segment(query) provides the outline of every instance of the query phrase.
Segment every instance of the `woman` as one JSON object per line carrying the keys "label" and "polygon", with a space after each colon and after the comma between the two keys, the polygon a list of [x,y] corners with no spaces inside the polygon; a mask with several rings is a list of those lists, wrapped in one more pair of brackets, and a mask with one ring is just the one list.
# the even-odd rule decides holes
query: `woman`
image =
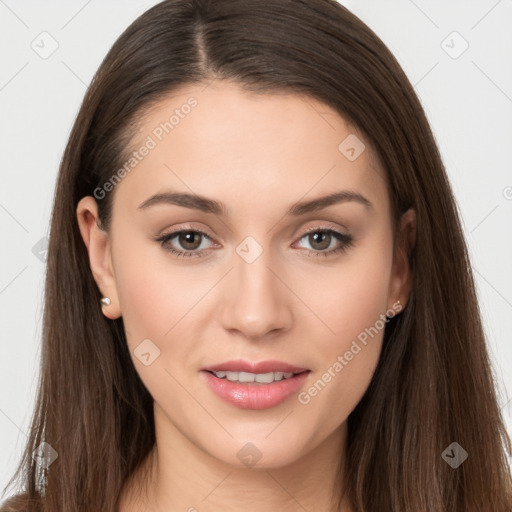
{"label": "woman", "polygon": [[467,252],[454,200],[436,144],[414,90],[391,53],[370,29],[335,1],[166,0],[146,12],[123,33],[104,60],[87,93],[68,142],[58,177],[48,255],[41,380],[30,438],[18,471],[20,494],[4,505],[6,510],[46,511],[253,510],[509,512],[512,506],[511,480],[506,457],[511,447],[499,410]]}

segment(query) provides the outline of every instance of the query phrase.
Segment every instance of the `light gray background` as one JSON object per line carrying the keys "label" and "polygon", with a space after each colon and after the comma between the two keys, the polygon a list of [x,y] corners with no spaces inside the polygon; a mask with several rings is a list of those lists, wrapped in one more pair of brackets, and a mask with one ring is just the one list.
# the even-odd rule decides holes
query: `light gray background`
{"label": "light gray background", "polygon": [[[119,2],[92,0],[53,1],[49,2],[0,0],[0,116],[1,165],[0,198],[1,259],[0,264],[0,331],[2,338],[0,364],[0,487],[5,486],[21,454],[33,407],[39,365],[44,264],[40,258],[45,246],[37,248],[38,242],[48,234],[54,186],[59,164],[69,132],[87,86],[105,54],[122,31],[139,15],[157,2],[137,0]],[[512,0],[466,1],[389,0],[347,1],[341,2],[369,25],[384,41],[399,60],[423,103],[437,140],[458,201],[476,277],[483,316],[508,428],[512,431],[512,294],[512,33]],[[46,58],[52,44],[58,44],[56,51]]]}

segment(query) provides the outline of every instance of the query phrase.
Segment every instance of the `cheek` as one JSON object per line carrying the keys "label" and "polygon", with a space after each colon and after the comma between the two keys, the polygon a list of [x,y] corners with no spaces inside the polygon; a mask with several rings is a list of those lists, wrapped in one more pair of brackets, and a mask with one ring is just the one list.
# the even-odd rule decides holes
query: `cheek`
{"label": "cheek", "polygon": [[156,337],[163,332],[166,327],[165,318],[165,313],[172,308],[172,303],[167,302],[167,287],[162,286],[162,276],[161,271],[148,256],[148,251],[141,248],[142,244],[134,244],[125,248],[121,238],[114,253],[115,261],[115,269],[116,285],[125,328],[133,343],[140,338],[147,338]]}
{"label": "cheek", "polygon": [[200,300],[204,290],[192,282],[193,274],[186,272],[172,261],[158,243],[141,240],[128,246],[122,241],[135,239],[135,236],[119,236],[113,255],[115,263],[115,271],[116,285],[125,329],[129,344],[132,349],[145,338],[153,340],[161,349],[172,338],[177,336],[185,322],[180,321],[190,308]]}
{"label": "cheek", "polygon": [[[351,253],[336,266],[316,273],[303,281],[301,296],[307,297],[307,303],[313,312],[320,318],[316,325],[321,336],[316,336],[325,354],[345,349],[360,333],[374,325],[387,310],[388,294],[392,263],[390,246],[385,244],[372,244],[361,250]],[[321,330],[317,324],[325,324]]]}
{"label": "cheek", "polygon": [[[392,260],[391,255],[391,246],[384,243],[378,247],[372,246],[344,260],[334,272],[331,268],[325,277],[317,273],[314,280],[315,287],[307,295],[309,305],[322,321],[311,322],[312,329],[310,335],[315,341],[315,351],[318,363],[310,385],[298,400],[312,412],[316,408],[318,417],[324,417],[320,410],[332,410],[332,417],[325,426],[327,430],[346,418],[361,399],[369,384],[378,361],[386,324],[384,316],[387,308],[388,291]],[[307,280],[310,287],[313,280]]]}
{"label": "cheek", "polygon": [[[133,364],[141,379],[157,402],[165,402],[169,411],[179,406],[180,386],[175,379],[182,380],[178,373],[185,370],[189,360],[193,343],[189,343],[190,331],[187,314],[200,300],[205,290],[190,281],[194,276],[190,271],[186,272],[168,259],[164,250],[145,241],[131,245],[129,249],[121,242],[135,238],[119,236],[117,245],[114,253],[116,284],[129,351]],[[186,339],[187,343],[174,342]]]}

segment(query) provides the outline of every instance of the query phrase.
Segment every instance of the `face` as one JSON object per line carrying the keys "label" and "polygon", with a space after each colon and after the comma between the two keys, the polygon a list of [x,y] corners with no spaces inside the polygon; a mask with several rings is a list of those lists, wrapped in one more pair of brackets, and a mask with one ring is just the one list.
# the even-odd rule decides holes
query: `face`
{"label": "face", "polygon": [[[398,252],[394,253],[390,205],[384,175],[367,140],[329,107],[310,98],[283,94],[250,95],[231,83],[217,82],[209,86],[185,86],[147,112],[132,145],[137,153],[117,178],[95,193],[100,202],[107,193],[114,194],[112,221],[108,235],[98,230],[90,220],[96,215],[95,202],[91,196],[82,200],[77,210],[81,231],[90,254],[91,267],[101,292],[113,301],[102,309],[109,318],[122,316],[134,366],[155,401],[156,428],[227,464],[242,466],[252,457],[262,468],[290,464],[341,431],[369,385],[379,357],[386,319],[398,312],[407,299],[408,270]],[[337,199],[314,202],[337,193]]]}

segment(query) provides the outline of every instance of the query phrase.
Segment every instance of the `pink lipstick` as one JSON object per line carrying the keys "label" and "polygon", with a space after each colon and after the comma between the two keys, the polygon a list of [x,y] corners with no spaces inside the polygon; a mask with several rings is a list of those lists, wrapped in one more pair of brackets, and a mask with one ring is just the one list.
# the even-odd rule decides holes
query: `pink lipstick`
{"label": "pink lipstick", "polygon": [[264,361],[256,363],[242,360],[230,361],[202,368],[201,372],[211,390],[222,399],[240,408],[251,409],[266,409],[277,405],[283,402],[302,387],[311,370],[278,361]]}

